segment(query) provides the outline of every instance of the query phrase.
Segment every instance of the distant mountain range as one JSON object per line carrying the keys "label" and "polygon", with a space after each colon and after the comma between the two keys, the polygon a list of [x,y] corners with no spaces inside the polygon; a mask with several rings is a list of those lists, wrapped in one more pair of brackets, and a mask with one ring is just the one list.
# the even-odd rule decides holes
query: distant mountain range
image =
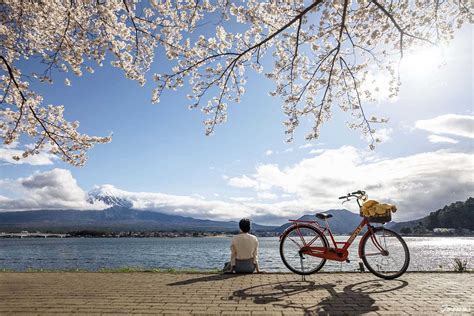
{"label": "distant mountain range", "polygon": [[[88,202],[92,204],[103,203],[111,207],[101,210],[45,210],[10,212],[0,213],[0,231],[40,230],[57,231],[91,230],[114,231],[150,231],[154,230],[163,231],[216,231],[229,232],[238,231],[238,223],[233,221],[223,221],[205,220],[176,215],[165,214],[159,209],[148,211],[133,209],[133,202],[119,191],[105,187],[100,187],[89,192]],[[253,223],[254,231],[263,232],[273,231],[278,227],[260,225]]]}
{"label": "distant mountain range", "polygon": [[[171,231],[234,232],[238,230],[238,223],[234,221],[219,221],[198,219],[177,215],[166,214],[160,209],[146,211],[133,209],[133,202],[117,192],[101,188],[90,191],[88,200],[91,204],[104,203],[110,207],[103,210],[45,210],[8,212],[0,213],[0,231],[12,231],[30,230],[51,231],[62,232],[92,229],[106,231]],[[415,226],[422,222],[424,226],[430,229],[434,227],[460,227],[474,230],[474,220],[473,215],[474,199],[470,198],[465,202],[457,202],[437,211],[422,219],[399,223],[391,222],[386,225],[398,231],[402,228]],[[326,212],[333,215],[329,222],[333,234],[348,234],[359,224],[361,219],[359,215],[344,209],[330,210]],[[253,232],[269,232],[282,233],[291,223],[286,223],[281,226],[267,226],[253,223]],[[301,216],[301,220],[316,220],[314,213]]]}
{"label": "distant mountain range", "polygon": [[[153,230],[166,231],[178,230],[181,231],[216,231],[229,232],[238,231],[238,223],[231,221],[226,222],[222,221],[205,220],[175,215],[171,215],[158,212],[137,210],[119,206],[114,206],[104,210],[83,211],[75,210],[48,210],[9,212],[0,213],[0,231],[15,231],[28,230],[33,231],[38,230],[59,231],[63,232],[67,231],[82,230],[125,231],[149,231]],[[260,232],[270,231],[274,231],[277,226],[266,226],[253,223],[253,230]]]}
{"label": "distant mountain range", "polygon": [[[121,231],[170,231],[174,230],[178,231],[229,232],[238,231],[238,223],[234,221],[218,221],[198,219],[176,215],[171,215],[153,211],[145,211],[119,206],[114,206],[104,210],[91,210],[87,211],[73,210],[46,210],[30,211],[8,212],[0,213],[0,231],[23,231],[21,230],[64,232],[82,230]],[[361,219],[359,215],[346,210],[329,210],[334,217],[329,222],[334,234],[346,234],[352,231],[359,223]],[[253,223],[252,231],[257,232],[269,232],[282,233],[291,223],[280,226],[266,226]],[[316,220],[314,214],[301,216],[301,220]]]}
{"label": "distant mountain range", "polygon": [[[350,234],[357,226],[361,221],[361,217],[357,214],[344,209],[340,209],[336,210],[329,210],[325,212],[334,216],[328,220],[331,230],[333,234],[344,235]],[[310,214],[302,216],[298,220],[312,221],[317,220],[321,225],[325,225],[324,221],[317,219],[314,214]],[[278,232],[282,232],[292,224],[290,223],[286,223],[277,229]]]}

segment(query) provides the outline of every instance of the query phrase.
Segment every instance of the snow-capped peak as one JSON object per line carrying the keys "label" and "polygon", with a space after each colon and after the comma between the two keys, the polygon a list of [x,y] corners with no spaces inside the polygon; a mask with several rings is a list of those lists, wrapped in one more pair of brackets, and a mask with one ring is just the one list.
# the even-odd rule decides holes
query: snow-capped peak
{"label": "snow-capped peak", "polygon": [[132,208],[133,203],[127,196],[127,192],[116,188],[112,185],[106,185],[96,186],[88,193],[88,202],[92,204],[99,202],[104,203],[109,206],[117,206],[129,208]]}

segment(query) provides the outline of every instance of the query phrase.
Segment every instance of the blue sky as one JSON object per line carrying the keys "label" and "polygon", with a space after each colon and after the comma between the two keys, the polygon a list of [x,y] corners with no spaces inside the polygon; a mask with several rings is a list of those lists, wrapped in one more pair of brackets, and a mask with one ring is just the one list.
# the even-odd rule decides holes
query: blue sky
{"label": "blue sky", "polygon": [[[334,108],[334,118],[323,127],[320,139],[308,143],[303,139],[309,125],[298,128],[294,143],[285,143],[281,100],[267,95],[274,86],[272,82],[250,71],[245,95],[240,104],[230,104],[227,123],[218,127],[214,136],[205,136],[202,121],[207,117],[198,110],[187,110],[186,90],[166,91],[160,104],[152,105],[150,101],[153,83],[150,79],[144,87],[126,79],[119,70],[106,66],[82,77],[71,77],[72,86],[66,87],[60,74],[55,75],[55,85],[39,85],[37,91],[43,94],[46,103],[66,105],[66,118],[82,122],[80,130],[89,134],[103,136],[113,132],[113,143],[97,146],[90,151],[86,167],[75,168],[53,158],[47,165],[13,164],[6,156],[8,149],[0,150],[0,203],[19,205],[31,196],[41,198],[40,190],[31,193],[19,184],[22,179],[42,174],[54,176],[52,170],[60,169],[67,183],[77,181],[72,191],[85,192],[104,184],[136,200],[137,205],[158,205],[143,202],[144,196],[133,195],[134,192],[147,192],[192,199],[181,208],[178,201],[171,204],[168,211],[206,218],[233,219],[239,216],[252,216],[264,222],[271,223],[312,210],[338,207],[337,197],[348,190],[371,187],[368,178],[373,177],[373,182],[383,183],[385,176],[396,191],[374,187],[375,199],[393,201],[409,208],[416,192],[425,192],[426,196],[416,200],[416,208],[398,216],[400,220],[421,216],[448,203],[467,198],[473,190],[472,127],[473,104],[472,53],[472,26],[457,32],[454,42],[444,50],[445,66],[437,67],[440,50],[426,50],[419,54],[407,55],[401,69],[402,86],[400,94],[394,101],[384,98],[377,104],[366,104],[366,112],[390,118],[389,123],[382,126],[385,139],[372,153],[366,149],[368,145],[359,132],[348,129],[343,123],[351,118],[349,114]],[[408,166],[423,165],[424,159],[449,162],[461,169],[447,172],[454,176],[447,185],[445,194],[440,195],[438,185],[446,185],[443,172],[423,173],[419,175],[431,177],[429,182],[402,181],[407,175],[390,169],[405,166],[399,159],[411,159]],[[335,158],[332,164],[324,158],[353,155],[354,172],[337,165],[346,161]],[[158,56],[151,73],[170,66],[162,56]],[[322,170],[328,170],[328,165],[345,173],[334,172],[318,177]],[[460,126],[457,121],[468,125],[463,134],[451,125]],[[47,205],[51,207],[75,206],[60,202]],[[192,208],[193,201],[204,201],[200,207]],[[297,177],[305,169],[310,178]],[[217,204],[221,205],[214,211],[203,210]],[[305,190],[313,185],[327,189]],[[430,159],[416,156],[421,154],[431,154]],[[422,186],[422,191],[405,192]],[[385,161],[388,167],[373,165]],[[360,175],[361,170],[376,173]],[[447,153],[444,161],[437,156]],[[265,172],[275,172],[270,177]],[[23,209],[35,209],[26,205]],[[43,206],[35,201],[32,205]],[[459,190],[460,183],[465,189]]]}

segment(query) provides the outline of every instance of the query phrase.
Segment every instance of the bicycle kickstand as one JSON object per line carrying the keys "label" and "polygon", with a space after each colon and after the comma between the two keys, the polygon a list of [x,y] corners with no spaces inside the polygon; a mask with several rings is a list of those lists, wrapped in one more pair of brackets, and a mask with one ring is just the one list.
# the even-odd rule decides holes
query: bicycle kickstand
{"label": "bicycle kickstand", "polygon": [[[302,272],[304,273],[303,258],[300,254],[300,258],[301,268]],[[302,275],[302,282],[305,282],[306,281],[305,277],[305,274],[303,274]]]}

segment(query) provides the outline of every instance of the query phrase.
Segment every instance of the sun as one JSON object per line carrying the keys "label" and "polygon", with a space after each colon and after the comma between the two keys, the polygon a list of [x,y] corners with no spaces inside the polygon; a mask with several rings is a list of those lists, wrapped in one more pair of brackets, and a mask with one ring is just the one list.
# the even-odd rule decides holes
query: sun
{"label": "sun", "polygon": [[437,71],[437,69],[446,63],[446,53],[444,48],[438,46],[434,47],[427,47],[421,48],[407,52],[401,60],[400,65],[400,71],[403,76],[408,76],[417,79],[422,79],[427,77],[431,75]]}

